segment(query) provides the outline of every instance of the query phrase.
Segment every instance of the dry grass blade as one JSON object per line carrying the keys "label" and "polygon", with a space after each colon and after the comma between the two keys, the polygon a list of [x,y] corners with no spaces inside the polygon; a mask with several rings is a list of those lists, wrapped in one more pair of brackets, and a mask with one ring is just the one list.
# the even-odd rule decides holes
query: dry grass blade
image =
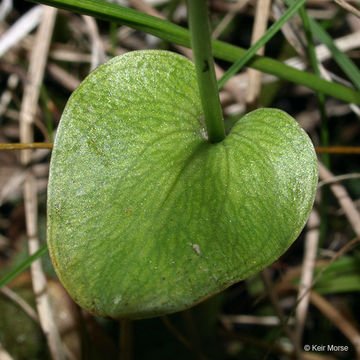
{"label": "dry grass blade", "polygon": [[101,39],[99,33],[96,21],[94,18],[89,16],[84,15],[82,16],[87,26],[92,45],[91,54],[92,54],[91,59],[91,70],[93,70],[94,69],[107,60],[106,57],[104,47]]}
{"label": "dry grass blade", "polygon": [[52,50],[51,50],[49,55],[51,59],[68,62],[77,63],[91,63],[92,58],[91,54],[86,53],[75,50],[77,49],[69,48],[71,47],[67,48],[58,47],[55,45],[56,46],[52,46]]}
{"label": "dry grass blade", "polygon": [[[354,49],[358,48],[360,45],[360,32],[358,31],[339,38],[335,40],[334,41],[334,42],[338,48],[344,52]],[[328,59],[332,56],[330,50],[324,45],[318,45],[316,48],[316,52],[318,60],[322,62]]]}
{"label": "dry grass blade", "polygon": [[[323,78],[329,81],[332,81],[333,77],[335,80],[335,76],[325,69],[325,68],[320,62],[319,65],[320,72]],[[360,117],[360,109],[358,105],[354,104],[349,104],[349,106],[354,113],[359,117]],[[337,76],[336,80],[341,83],[342,82],[344,82],[342,78],[338,78]]]}
{"label": "dry grass blade", "polygon": [[0,58],[11,48],[15,45],[35,28],[39,23],[42,17],[43,9],[41,6],[36,6],[30,10],[17,21],[6,33],[1,36],[0,41]]}
{"label": "dry grass blade", "polygon": [[[56,12],[53,8],[43,7],[44,11],[42,21],[36,36],[35,43],[31,53],[28,75],[28,80],[24,89],[24,93],[21,106],[20,119],[20,138],[22,143],[29,143],[33,142],[33,123],[35,123],[37,106],[40,92],[40,88],[42,81],[50,43],[52,31],[54,24]],[[29,163],[31,159],[31,151],[23,151],[21,154],[21,160],[23,164]]]}
{"label": "dry grass blade", "polygon": [[319,228],[320,220],[317,212],[314,208],[310,215],[309,220],[307,225],[308,229],[305,240],[305,251],[300,282],[298,296],[299,303],[296,309],[296,335],[298,343],[301,344],[302,335],[307,315],[309,302],[310,301],[309,290],[312,286],[312,282],[315,265],[319,239]]}
{"label": "dry grass blade", "polygon": [[[258,325],[263,326],[276,326],[281,325],[279,318],[280,317],[274,316],[261,316],[241,315],[222,315],[220,319],[224,324],[228,324],[229,322],[235,324],[236,324]],[[286,322],[290,325],[294,324],[294,320],[295,319],[291,318]]]}
{"label": "dry grass blade", "polygon": [[[294,21],[290,21],[285,23],[281,29],[283,34],[289,43],[294,48],[296,52],[303,60],[306,56],[306,52],[304,44],[304,39],[303,32],[296,28],[295,27]],[[283,14],[286,10],[283,1],[275,0],[272,6],[272,14],[277,21]]]}
{"label": "dry grass blade", "polygon": [[[41,326],[47,339],[51,354],[53,359],[58,360],[64,360],[65,358],[64,352],[58,331],[52,311],[47,290],[47,282],[40,260],[38,260],[31,264],[31,272],[33,288],[36,298],[36,303]],[[31,255],[39,249],[39,241],[37,235],[37,203],[36,178],[31,171],[28,171],[25,181],[24,188],[24,195],[27,231],[29,239],[29,251]]]}
{"label": "dry grass blade", "polygon": [[[264,34],[266,32],[268,19],[269,18],[270,10],[271,0],[258,0],[256,7],[255,20],[252,34],[251,45],[255,44]],[[248,69],[248,86],[246,96],[246,102],[250,108],[254,107],[256,100],[259,95],[261,88],[261,81],[262,73],[256,70]],[[264,47],[258,50],[257,54],[262,55],[264,54]]]}
{"label": "dry grass blade", "polygon": [[[29,304],[22,298],[8,287],[5,286],[0,289],[1,292],[15,303],[31,318],[36,322],[38,323],[39,319],[37,314]],[[1,355],[0,358],[1,360]]]}
{"label": "dry grass blade", "polygon": [[11,11],[13,7],[12,0],[2,0],[0,6],[0,22],[2,22],[7,16]]}
{"label": "dry grass blade", "polygon": [[[35,120],[37,106],[40,90],[40,86],[42,82],[55,20],[57,11],[56,9],[43,6],[43,17],[40,26],[37,31],[34,45],[31,52],[28,76],[28,81],[25,86],[20,115],[20,139],[22,142],[29,143],[33,141],[33,124]],[[61,360],[65,359],[64,352],[58,331],[50,305],[48,294],[46,290],[47,286],[47,282],[40,260],[38,260],[31,264],[31,272],[33,288],[36,298],[37,309],[39,314],[40,323],[46,337],[52,358],[56,360]],[[24,190],[24,196],[27,234],[29,241],[29,249],[30,255],[34,253],[40,248],[37,232],[37,184],[36,177],[30,168],[25,175]],[[31,160],[32,150],[24,150],[21,154],[22,164],[27,165]]]}
{"label": "dry grass blade", "polygon": [[77,78],[59,66],[53,63],[49,63],[47,68],[49,72],[55,80],[56,80],[67,89],[71,91],[73,91],[80,85],[81,81]]}
{"label": "dry grass blade", "polygon": [[352,179],[356,179],[360,178],[360,173],[350,173],[352,174],[347,174],[343,175],[335,176],[331,179],[326,180],[318,182],[318,188],[319,188],[327,184],[338,182],[345,180]]}
{"label": "dry grass blade", "polygon": [[360,11],[356,8],[344,0],[334,0],[336,3],[346,10],[350,12],[356,16],[360,18]]}
{"label": "dry grass blade", "polygon": [[[335,39],[334,42],[339,49],[344,52],[349,51],[356,48],[360,46],[360,32],[358,31],[351,34]],[[331,58],[331,53],[325,45],[317,45],[316,48],[316,52],[317,58],[319,62],[323,62]],[[297,69],[302,70],[306,69],[306,63],[299,57],[293,57],[285,61],[285,65],[286,64]],[[266,78],[274,78],[270,75],[266,75]]]}
{"label": "dry grass blade", "polygon": [[0,360],[13,360],[13,359],[7,351],[2,347],[1,342],[0,345]]}
{"label": "dry grass blade", "polygon": [[[348,220],[357,236],[360,236],[360,215],[357,209],[352,200],[349,196],[345,188],[340,184],[335,183],[329,186],[334,195],[337,199],[343,209]],[[322,181],[327,181],[333,178],[334,176],[323,164],[319,162],[319,176]]]}
{"label": "dry grass blade", "polygon": [[7,84],[7,89],[1,94],[0,103],[0,117],[5,113],[12,99],[12,92],[17,86],[19,82],[19,77],[15,74],[11,74],[8,79]]}

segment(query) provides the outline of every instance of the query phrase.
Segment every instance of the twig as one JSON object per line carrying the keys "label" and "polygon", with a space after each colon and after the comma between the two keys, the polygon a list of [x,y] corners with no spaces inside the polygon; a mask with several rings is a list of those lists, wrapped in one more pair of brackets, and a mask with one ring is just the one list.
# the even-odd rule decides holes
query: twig
{"label": "twig", "polygon": [[315,147],[316,152],[319,153],[338,154],[360,154],[360,147],[354,146],[333,146],[329,147]]}
{"label": "twig", "polygon": [[[0,291],[6,296],[14,302],[32,319],[37,323],[39,322],[39,319],[37,314],[31,306],[22,298],[8,287],[5,286],[1,288],[0,287]],[[1,355],[0,358],[1,360]]]}
{"label": "twig", "polygon": [[[343,209],[348,220],[357,236],[360,236],[360,215],[357,209],[352,200],[349,196],[345,188],[340,184],[335,183],[335,184],[330,185],[330,188],[336,198]],[[331,179],[335,176],[319,161],[319,176],[321,180],[326,181]]]}
{"label": "twig", "polygon": [[296,331],[297,343],[301,344],[303,330],[304,328],[310,299],[309,290],[311,288],[318,246],[319,236],[319,226],[320,220],[317,212],[314,208],[311,213],[307,224],[308,230],[305,240],[305,250],[300,283],[299,287],[298,298],[299,301],[296,310]]}
{"label": "twig", "polygon": [[352,174],[347,174],[343,175],[335,176],[332,178],[325,181],[320,181],[318,184],[318,188],[319,188],[327,184],[338,182],[345,180],[352,179],[356,179],[360,178],[360,173],[350,173]]}
{"label": "twig", "polygon": [[[266,31],[270,10],[271,0],[258,0],[257,3],[254,23],[251,42],[251,45],[255,44],[264,34]],[[248,75],[248,86],[246,94],[246,102],[249,108],[250,109],[255,106],[256,99],[258,98],[261,88],[261,84],[262,72],[249,68],[247,71]],[[265,48],[263,47],[257,51],[257,54],[262,55],[264,54]]]}
{"label": "twig", "polygon": [[[57,10],[54,8],[43,6],[43,16],[40,26],[37,31],[33,48],[31,52],[28,75],[28,80],[25,85],[20,114],[20,140],[24,143],[31,143],[33,140],[33,125],[35,118],[40,89],[43,77]],[[40,260],[31,263],[31,268],[32,282],[35,295],[37,308],[42,329],[46,337],[52,358],[56,360],[65,360],[65,355],[58,331],[50,305],[49,298],[46,288],[47,284]],[[24,187],[24,197],[27,235],[29,239],[29,249],[30,255],[34,253],[40,248],[37,232],[37,185],[36,178],[31,169],[26,172]],[[26,150],[21,152],[21,161],[23,165],[29,164],[31,160],[32,150]]]}
{"label": "twig", "polygon": [[360,11],[356,8],[347,2],[343,0],[334,0],[336,3],[346,10],[350,12],[356,16],[360,18]]}
{"label": "twig", "polygon": [[17,150],[36,149],[52,149],[53,147],[53,143],[0,143],[0,150]]}

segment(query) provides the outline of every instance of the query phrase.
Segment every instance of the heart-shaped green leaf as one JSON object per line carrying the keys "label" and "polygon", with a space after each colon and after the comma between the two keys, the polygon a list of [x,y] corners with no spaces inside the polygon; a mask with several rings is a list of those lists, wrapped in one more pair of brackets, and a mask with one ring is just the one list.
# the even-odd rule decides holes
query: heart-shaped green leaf
{"label": "heart-shaped green leaf", "polygon": [[57,273],[67,290],[82,307],[101,316],[140,318],[178,311],[187,308],[272,263],[292,244],[304,226],[313,203],[317,180],[317,164],[314,149],[307,135],[290,116],[279,110],[261,109],[244,116],[233,128],[223,142],[212,144],[206,140],[195,72],[193,64],[182,56],[164,51],[138,51],[117,57],[97,69],[85,79],[69,100],[61,120],[52,156],[48,197],[48,244]]}

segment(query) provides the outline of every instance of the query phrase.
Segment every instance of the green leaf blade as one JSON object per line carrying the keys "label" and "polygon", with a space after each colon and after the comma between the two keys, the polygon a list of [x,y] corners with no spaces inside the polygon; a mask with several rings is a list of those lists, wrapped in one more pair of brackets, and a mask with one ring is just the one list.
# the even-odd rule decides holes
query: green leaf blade
{"label": "green leaf blade", "polygon": [[194,67],[188,60],[176,54],[162,51],[143,51],[130,53],[114,59],[94,71],[71,96],[62,118],[55,143],[51,163],[48,199],[48,245],[59,277],[73,298],[86,309],[99,315],[117,318],[143,318],[183,310],[259,270],[277,259],[296,238],[304,225],[313,202],[317,179],[317,164],[314,150],[307,136],[290,116],[278,110],[261,109],[241,118],[223,142],[211,144],[207,141]]}

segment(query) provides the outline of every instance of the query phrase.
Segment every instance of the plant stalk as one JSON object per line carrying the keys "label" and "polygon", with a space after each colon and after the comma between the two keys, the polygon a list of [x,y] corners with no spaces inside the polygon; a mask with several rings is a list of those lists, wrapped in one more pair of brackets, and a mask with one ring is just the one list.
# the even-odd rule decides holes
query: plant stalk
{"label": "plant stalk", "polygon": [[205,118],[205,123],[209,142],[214,143],[222,141],[225,137],[225,131],[218,91],[215,73],[210,34],[210,28],[208,16],[207,0],[188,0],[188,18],[190,33],[191,43],[195,61],[195,65],[202,106]]}
{"label": "plant stalk", "polygon": [[0,151],[3,150],[18,150],[33,149],[37,149],[41,148],[44,149],[52,149],[53,147],[53,143],[44,143],[40,142],[42,143],[0,143]]}
{"label": "plant stalk", "polygon": [[120,320],[120,347],[119,356],[120,354],[119,360],[129,360],[133,359],[132,348],[132,334],[133,330],[132,325],[132,320],[128,319],[124,319]]}

